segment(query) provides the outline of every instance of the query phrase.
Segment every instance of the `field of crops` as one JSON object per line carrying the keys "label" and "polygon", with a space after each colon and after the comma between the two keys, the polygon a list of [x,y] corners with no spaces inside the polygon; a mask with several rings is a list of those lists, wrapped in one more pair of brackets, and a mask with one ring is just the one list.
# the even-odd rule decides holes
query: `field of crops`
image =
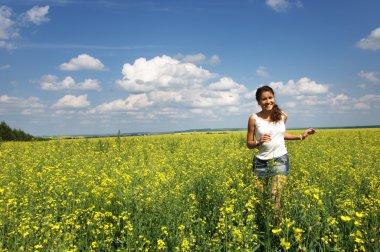
{"label": "field of crops", "polygon": [[317,134],[302,141],[287,141],[291,166],[291,171],[283,196],[283,220],[279,223],[274,217],[272,200],[266,193],[256,189],[251,164],[254,151],[246,148],[245,132],[230,132],[210,134],[201,133],[195,134],[84,139],[21,143],[13,142],[0,142],[0,251],[216,251],[380,251],[380,129],[349,129],[343,130],[319,130]]}

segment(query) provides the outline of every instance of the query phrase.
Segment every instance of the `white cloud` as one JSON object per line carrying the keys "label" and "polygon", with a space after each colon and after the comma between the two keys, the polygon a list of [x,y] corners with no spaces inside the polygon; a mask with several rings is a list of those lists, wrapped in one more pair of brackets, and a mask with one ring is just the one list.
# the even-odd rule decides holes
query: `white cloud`
{"label": "white cloud", "polygon": [[40,88],[43,90],[48,91],[69,90],[81,90],[96,91],[100,91],[101,89],[100,85],[98,81],[93,79],[87,79],[82,82],[78,83],[76,83],[74,79],[70,76],[68,76],[64,79],[61,81],[59,81],[58,77],[53,75],[44,75],[39,82],[40,84]]}
{"label": "white cloud", "polygon": [[[121,88],[131,94],[125,101],[121,99],[102,104],[92,110],[93,113],[111,111],[125,112],[134,109],[144,112],[146,116],[153,118],[160,116],[167,116],[173,118],[188,118],[193,116],[198,111],[209,111],[202,116],[208,117],[224,116],[229,113],[236,113],[240,104],[244,99],[243,94],[248,91],[245,86],[235,82],[232,78],[226,77],[221,77],[215,80],[217,74],[212,73],[206,69],[197,66],[192,63],[184,62],[164,55],[160,57],[156,57],[149,60],[142,58],[137,59],[133,64],[124,64],[122,72],[124,78],[116,82]],[[131,99],[134,93],[141,101],[140,106],[137,102],[132,103]],[[150,109],[154,106],[154,110]]]}
{"label": "white cloud", "polygon": [[65,96],[58,100],[52,107],[55,108],[84,108],[90,106],[90,102],[87,99],[87,95],[81,95],[77,96],[71,95],[65,95]]}
{"label": "white cloud", "polygon": [[95,109],[91,110],[91,113],[95,113],[118,112],[128,111],[133,110],[144,109],[152,105],[153,103],[154,102],[150,101],[146,94],[133,94],[128,96],[125,100],[120,99],[112,101],[108,103],[104,103],[96,107]]}
{"label": "white cloud", "polygon": [[362,49],[366,49],[375,51],[380,49],[380,27],[379,27],[375,29],[365,38],[362,38],[357,44],[358,47]]}
{"label": "white cloud", "polygon": [[337,95],[333,97],[331,97],[332,104],[335,104],[333,105],[343,103],[349,101],[349,97],[347,95],[343,94],[338,94],[340,95]]}
{"label": "white cloud", "polygon": [[6,95],[1,95],[0,98],[0,115],[3,114],[9,114],[18,113],[26,115],[35,114],[44,112],[45,107],[41,102],[39,98],[35,97],[30,97],[25,99],[17,97],[14,97]]}
{"label": "white cloud", "polygon": [[329,85],[325,84],[319,84],[312,80],[306,77],[303,77],[297,81],[291,80],[288,81],[287,84],[283,84],[283,82],[271,82],[269,85],[276,90],[281,94],[288,95],[294,95],[292,96],[301,95],[306,95],[323,94],[327,93],[329,89]]}
{"label": "white cloud", "polygon": [[118,80],[117,84],[123,89],[130,92],[147,92],[160,89],[174,89],[195,88],[199,87],[207,80],[214,77],[215,75],[206,70],[199,67],[191,63],[183,63],[166,55],[160,57],[156,57],[150,60],[146,60],[145,58],[140,58],[135,60],[134,64],[124,64],[122,72],[124,76],[122,80]]}
{"label": "white cloud", "polygon": [[214,65],[219,64],[221,60],[220,59],[218,55],[214,55],[209,58],[207,58],[204,54],[198,53],[199,54],[189,55],[185,55],[179,54],[175,57],[182,62],[188,63],[199,64],[207,64]]}
{"label": "white cloud", "polygon": [[7,64],[0,66],[0,71],[4,71],[7,70],[11,68],[11,65],[10,64]]}
{"label": "white cloud", "polygon": [[16,48],[15,41],[16,38],[20,37],[21,28],[25,28],[29,24],[39,25],[45,22],[49,21],[49,19],[46,15],[48,14],[49,6],[41,7],[36,6],[26,12],[21,14],[18,18],[13,18],[14,16],[12,9],[6,6],[0,6],[0,47],[9,50]]}
{"label": "white cloud", "polygon": [[359,110],[369,110],[371,107],[367,104],[362,102],[358,102],[354,104],[353,108]]}
{"label": "white cloud", "polygon": [[380,95],[368,94],[369,95],[365,95],[359,98],[359,101],[365,102],[380,101]]}
{"label": "white cloud", "polygon": [[41,24],[49,21],[50,20],[47,16],[49,10],[49,6],[40,7],[38,6],[34,6],[33,8],[29,10],[24,14],[22,16],[23,21],[27,23],[32,23],[36,25],[40,25]]}
{"label": "white cloud", "polygon": [[18,36],[18,34],[17,30],[15,26],[16,22],[11,19],[12,15],[12,9],[8,7],[4,6],[0,6],[0,48],[10,49],[14,48],[14,45],[9,40]]}
{"label": "white cloud", "polygon": [[64,71],[71,71],[90,70],[98,70],[96,71],[106,70],[106,69],[103,63],[98,59],[86,54],[81,54],[77,57],[72,59],[67,63],[64,63],[60,65],[60,69]]}
{"label": "white cloud", "polygon": [[262,66],[261,66],[257,69],[256,70],[256,75],[262,78],[268,78],[269,76],[269,74],[266,68]]}
{"label": "white cloud", "polygon": [[229,91],[233,93],[241,93],[246,91],[246,87],[237,83],[230,78],[226,77],[222,77],[218,82],[211,83],[208,88],[211,90],[225,91]]}
{"label": "white cloud", "polygon": [[300,0],[293,0],[295,1],[289,0],[266,0],[265,3],[276,12],[285,12],[292,7],[302,7],[302,4]]}
{"label": "white cloud", "polygon": [[380,84],[380,78],[378,77],[378,73],[372,72],[366,72],[362,70],[358,74],[358,76],[374,84]]}

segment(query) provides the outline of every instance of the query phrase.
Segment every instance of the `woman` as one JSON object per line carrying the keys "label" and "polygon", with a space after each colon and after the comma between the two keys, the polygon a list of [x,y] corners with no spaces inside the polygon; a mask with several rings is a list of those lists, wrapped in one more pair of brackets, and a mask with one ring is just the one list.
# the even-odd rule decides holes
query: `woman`
{"label": "woman", "polygon": [[281,110],[275,102],[274,90],[268,86],[264,86],[257,89],[256,94],[256,99],[262,110],[256,114],[253,114],[249,117],[247,135],[247,147],[251,149],[258,148],[258,151],[255,155],[253,162],[254,171],[259,179],[268,177],[271,178],[271,191],[276,203],[276,209],[281,211],[281,201],[282,191],[288,175],[289,169],[289,161],[287,151],[285,144],[285,140],[303,140],[317,131],[311,128],[304,131],[303,134],[297,135],[286,133],[286,129],[285,124],[288,116]]}

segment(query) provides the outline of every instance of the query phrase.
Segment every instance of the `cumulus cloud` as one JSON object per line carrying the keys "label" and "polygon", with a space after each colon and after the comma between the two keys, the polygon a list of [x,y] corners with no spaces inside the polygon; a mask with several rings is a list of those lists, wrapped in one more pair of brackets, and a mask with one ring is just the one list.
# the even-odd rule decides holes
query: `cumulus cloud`
{"label": "cumulus cloud", "polygon": [[49,7],[50,6],[41,7],[35,6],[31,9],[26,12],[21,14],[18,18],[14,15],[12,9],[6,6],[0,6],[0,48],[11,50],[16,48],[15,41],[16,38],[20,37],[21,28],[25,28],[29,24],[39,25],[50,20],[47,16]]}
{"label": "cumulus cloud", "polygon": [[120,99],[116,100],[106,103],[104,103],[96,107],[95,109],[91,110],[91,113],[95,113],[100,112],[100,113],[113,112],[119,112],[135,110],[143,109],[148,107],[152,105],[154,103],[153,102],[149,100],[148,96],[145,94],[133,94],[124,99],[125,100]]}
{"label": "cumulus cloud", "polygon": [[358,76],[374,84],[380,84],[380,79],[378,75],[378,73],[372,72],[366,72],[362,70],[358,74]]}
{"label": "cumulus cloud", "polygon": [[268,78],[269,76],[269,74],[266,68],[262,66],[260,66],[260,67],[256,69],[256,75],[262,78]]}
{"label": "cumulus cloud", "polygon": [[90,70],[94,70],[99,71],[106,70],[105,66],[104,65],[100,60],[93,57],[87,54],[81,54],[77,57],[72,59],[67,63],[64,63],[60,65],[60,69],[64,71],[71,71]]}
{"label": "cumulus cloud", "polygon": [[294,95],[292,96],[301,95],[306,95],[323,94],[327,93],[329,89],[329,85],[325,84],[319,84],[312,80],[306,77],[304,77],[298,80],[299,81],[290,80],[285,84],[282,82],[271,82],[269,85],[276,90],[281,94],[288,95]]}
{"label": "cumulus cloud", "polygon": [[359,110],[369,110],[371,108],[370,105],[367,104],[363,102],[358,102],[354,104],[353,108]]}
{"label": "cumulus cloud", "polygon": [[357,99],[354,100],[353,108],[357,110],[369,110],[374,107],[379,107],[380,105],[380,95],[371,94],[367,94],[367,95],[362,96]]}
{"label": "cumulus cloud", "polygon": [[22,16],[23,22],[26,23],[31,23],[37,25],[41,25],[41,24],[49,21],[50,20],[47,16],[49,10],[49,6],[40,7],[38,6],[34,6],[33,8],[29,10],[24,14]]}
{"label": "cumulus cloud", "polygon": [[18,37],[18,32],[16,28],[16,22],[11,19],[12,17],[12,9],[8,7],[4,6],[0,6],[0,48],[10,49],[14,48],[14,45],[9,41],[13,38]]}
{"label": "cumulus cloud", "polygon": [[341,94],[331,97],[331,100],[332,104],[335,104],[333,105],[343,103],[349,101],[349,97],[347,95],[343,94]]}
{"label": "cumulus cloud", "polygon": [[90,102],[87,99],[87,95],[81,95],[77,96],[71,95],[66,95],[59,100],[51,107],[60,109],[65,108],[85,108],[89,106],[90,106]]}
{"label": "cumulus cloud", "polygon": [[290,8],[295,7],[302,7],[302,5],[301,1],[297,0],[291,1],[293,0],[266,0],[265,2],[267,6],[268,6],[277,12],[285,12],[289,10]]}
{"label": "cumulus cloud", "polygon": [[16,97],[5,95],[0,95],[0,115],[9,114],[13,114],[17,113],[25,115],[40,113],[44,112],[45,107],[42,103],[39,98],[35,97],[30,97],[25,99],[23,98]]}
{"label": "cumulus cloud", "polygon": [[11,68],[11,65],[10,64],[7,64],[0,66],[0,71],[4,71],[7,70]]}
{"label": "cumulus cloud", "polygon": [[228,77],[222,77],[219,81],[212,83],[207,87],[211,90],[228,91],[234,93],[241,93],[246,91],[247,90],[245,86],[237,83],[232,79]]}
{"label": "cumulus cloud", "polygon": [[79,90],[96,91],[100,91],[101,89],[100,85],[98,81],[93,79],[87,79],[82,82],[78,83],[76,83],[74,79],[70,76],[65,77],[62,81],[59,80],[57,76],[51,75],[45,75],[39,81],[41,89],[47,91],[69,90]]}
{"label": "cumulus cloud", "polygon": [[210,72],[191,63],[185,63],[165,55],[160,57],[156,57],[150,60],[146,60],[145,58],[139,58],[132,64],[124,64],[122,72],[124,76],[122,80],[118,80],[117,84],[123,89],[130,92],[147,92],[160,89],[175,89],[194,88],[199,87],[207,80],[216,76]]}
{"label": "cumulus cloud", "polygon": [[133,64],[125,63],[122,70],[123,78],[116,81],[120,88],[126,91],[130,95],[125,99],[119,99],[101,104],[91,111],[93,113],[116,112],[122,112],[129,113],[133,111],[143,112],[146,116],[152,119],[161,116],[167,116],[173,118],[188,118],[202,111],[204,116],[211,118],[211,113],[214,118],[225,113],[236,113],[237,109],[244,98],[243,95],[247,90],[245,86],[236,82],[231,77],[221,77],[207,70],[192,63],[182,61],[178,59],[163,55],[150,59],[140,58],[135,60]]}
{"label": "cumulus cloud", "polygon": [[375,29],[365,38],[362,38],[357,44],[358,47],[362,49],[372,50],[375,51],[380,49],[380,27],[379,27]]}
{"label": "cumulus cloud", "polygon": [[204,54],[198,53],[199,54],[189,55],[185,55],[179,54],[175,57],[182,62],[188,63],[199,64],[205,64],[214,65],[219,64],[221,60],[220,59],[218,55],[214,55],[209,58],[207,58]]}

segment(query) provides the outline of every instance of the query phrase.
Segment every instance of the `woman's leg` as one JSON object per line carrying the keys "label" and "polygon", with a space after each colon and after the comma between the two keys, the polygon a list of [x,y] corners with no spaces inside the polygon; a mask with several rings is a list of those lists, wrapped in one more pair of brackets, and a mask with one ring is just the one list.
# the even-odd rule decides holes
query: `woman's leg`
{"label": "woman's leg", "polygon": [[273,199],[275,203],[275,211],[281,222],[282,218],[282,204],[281,206],[282,194],[284,189],[285,183],[286,185],[287,176],[283,175],[276,175],[272,178],[271,185],[271,190]]}

